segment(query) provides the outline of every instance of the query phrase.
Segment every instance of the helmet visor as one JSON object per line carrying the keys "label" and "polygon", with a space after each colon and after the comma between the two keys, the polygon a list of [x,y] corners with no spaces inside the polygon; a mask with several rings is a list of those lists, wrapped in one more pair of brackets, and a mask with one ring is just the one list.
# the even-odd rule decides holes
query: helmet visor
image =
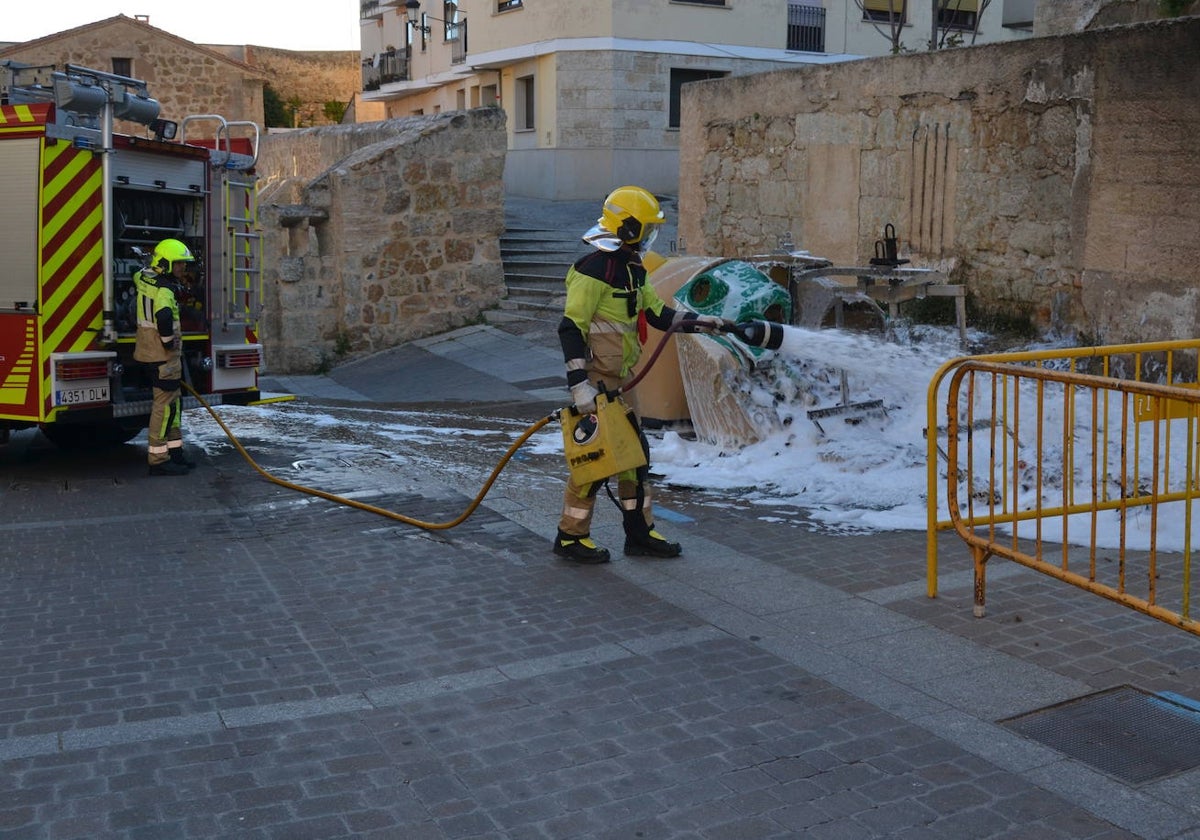
{"label": "helmet visor", "polygon": [[649,228],[638,245],[640,251],[649,251],[656,240],[661,226],[657,224],[648,225]]}

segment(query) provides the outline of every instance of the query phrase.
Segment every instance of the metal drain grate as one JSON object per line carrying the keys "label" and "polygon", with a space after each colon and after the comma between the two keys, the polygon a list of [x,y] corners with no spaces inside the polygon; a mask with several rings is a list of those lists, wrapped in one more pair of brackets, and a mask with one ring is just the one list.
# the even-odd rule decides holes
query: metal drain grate
{"label": "metal drain grate", "polygon": [[1129,686],[1121,686],[1000,721],[1005,727],[1040,742],[1112,776],[1136,785],[1200,766],[1200,705],[1193,707],[1186,698],[1180,698],[1182,703]]}

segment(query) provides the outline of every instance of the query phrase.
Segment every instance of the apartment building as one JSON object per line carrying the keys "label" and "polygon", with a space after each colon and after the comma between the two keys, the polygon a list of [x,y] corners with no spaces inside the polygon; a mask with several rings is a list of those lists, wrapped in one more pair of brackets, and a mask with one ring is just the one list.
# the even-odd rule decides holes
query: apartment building
{"label": "apartment building", "polygon": [[[504,181],[509,194],[552,199],[596,198],[620,183],[639,183],[659,193],[675,193],[678,185],[680,90],[687,82],[757,73],[797,65],[843,61],[905,49],[925,48],[935,28],[934,0],[514,0],[360,0],[363,89],[355,114],[360,121],[440,112],[496,104],[508,114],[508,154]],[[952,7],[936,13],[944,39],[979,43],[1030,35],[1033,0],[948,0]]]}

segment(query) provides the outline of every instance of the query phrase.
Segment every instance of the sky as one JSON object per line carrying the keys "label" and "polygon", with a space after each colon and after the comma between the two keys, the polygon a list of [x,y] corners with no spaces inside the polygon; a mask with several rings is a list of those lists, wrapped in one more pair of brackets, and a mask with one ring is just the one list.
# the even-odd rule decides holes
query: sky
{"label": "sky", "polygon": [[233,45],[247,44],[293,50],[359,50],[359,0],[321,0],[309,3],[286,2],[279,0],[208,0],[202,3],[185,3],[178,0],[126,0],[120,3],[101,0],[59,0],[46,6],[7,0],[0,22],[0,42],[24,42],[121,14],[130,17],[147,14],[151,25],[194,43]]}

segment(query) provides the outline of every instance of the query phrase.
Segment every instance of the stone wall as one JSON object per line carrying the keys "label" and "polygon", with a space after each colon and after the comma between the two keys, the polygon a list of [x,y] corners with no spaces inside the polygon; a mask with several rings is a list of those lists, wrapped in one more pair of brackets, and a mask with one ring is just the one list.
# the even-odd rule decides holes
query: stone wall
{"label": "stone wall", "polygon": [[294,98],[301,103],[296,124],[301,127],[328,125],[334,123],[324,113],[325,102],[339,102],[348,107],[361,87],[360,54],[356,51],[294,51],[249,45],[245,46],[211,46],[210,48],[249,65],[262,72],[270,85],[286,103]]}
{"label": "stone wall", "polygon": [[264,137],[260,154],[260,213],[265,242],[263,267],[265,306],[261,329],[268,369],[275,373],[311,373],[348,358],[372,353],[472,322],[503,297],[504,283],[499,243],[504,227],[505,116],[497,107],[364,124],[308,129]]}
{"label": "stone wall", "polygon": [[[197,45],[145,23],[121,15],[52,36],[16,45],[0,52],[0,57],[38,65],[71,63],[112,73],[114,58],[131,59],[133,77],[146,81],[150,96],[161,102],[163,118],[179,121],[188,114],[219,114],[230,120],[251,120],[261,125],[263,121],[262,87],[265,76],[257,70],[217,52]],[[138,135],[144,134],[144,127],[118,122],[117,129]],[[199,134],[212,133],[210,126],[200,128]]]}
{"label": "stone wall", "polygon": [[[1054,0],[1054,2],[1040,2],[1035,5],[1034,33],[1039,36],[1067,34],[1105,26],[1121,25],[1155,20],[1164,16],[1161,0]],[[1200,0],[1185,1],[1180,15],[1200,15]]]}
{"label": "stone wall", "polygon": [[1200,135],[1200,18],[1184,18],[1058,37],[783,71],[686,86],[681,134],[680,233],[691,251],[733,256],[769,251],[787,234],[799,246],[843,264],[864,264],[887,222],[894,223],[912,264],[948,269],[982,310],[1029,320],[1043,330],[1058,328],[1110,343],[1196,336],[1200,320],[1200,162],[1193,139]]}

